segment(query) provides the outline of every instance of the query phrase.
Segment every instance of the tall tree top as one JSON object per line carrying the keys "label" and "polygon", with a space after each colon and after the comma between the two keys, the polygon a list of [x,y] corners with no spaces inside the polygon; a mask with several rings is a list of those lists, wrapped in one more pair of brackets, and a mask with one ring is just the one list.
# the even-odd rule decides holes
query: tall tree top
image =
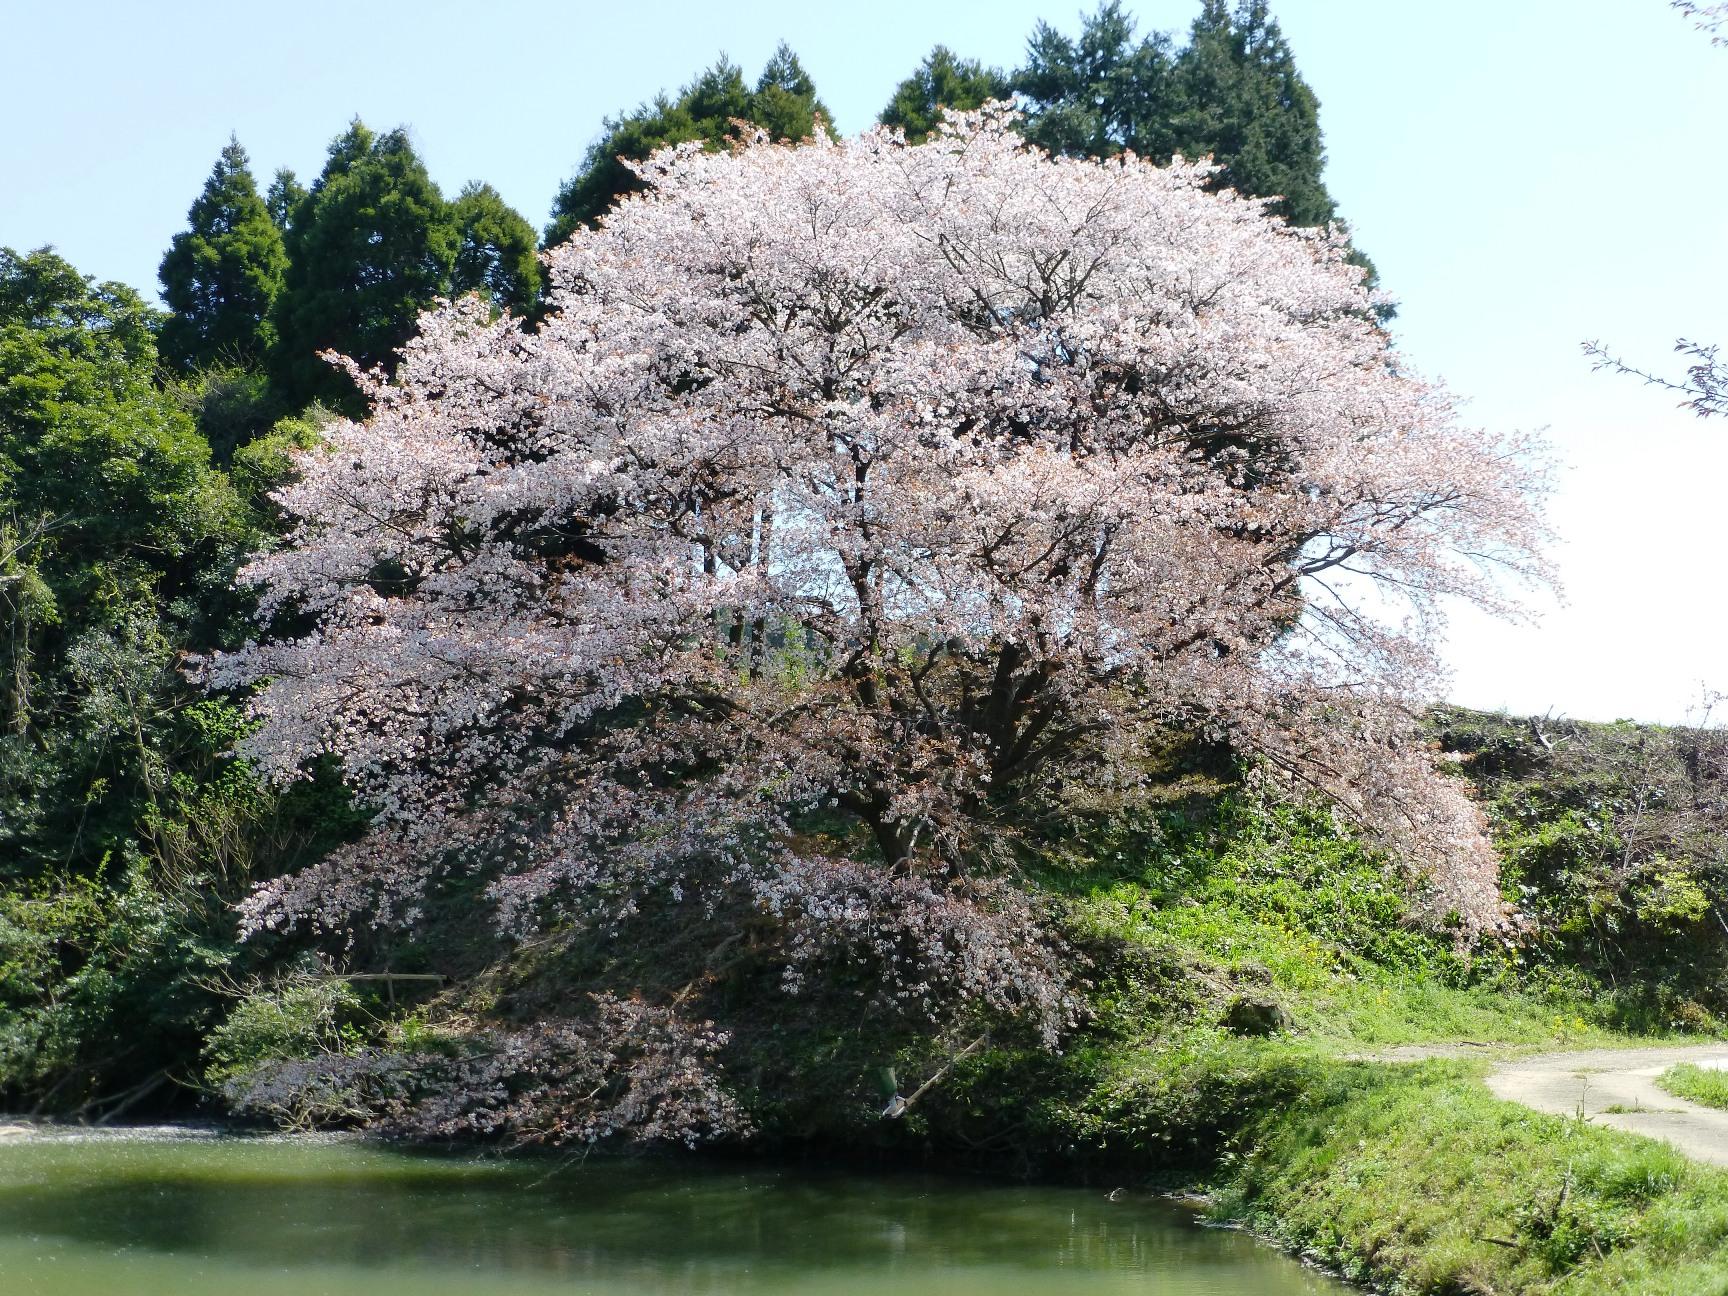
{"label": "tall tree top", "polygon": [[319,352],[332,348],[366,366],[392,363],[396,349],[413,334],[419,312],[449,291],[460,238],[455,216],[402,129],[376,134],[356,118],[331,144],[323,171],[289,216],[289,268],[274,318],[279,335],[271,357],[273,375],[283,395],[295,406],[316,399],[353,406],[354,393],[346,378],[319,358]]}
{"label": "tall tree top", "polygon": [[227,503],[219,482],[209,474],[209,448],[171,397],[157,385],[154,331],[161,317],[130,288],[116,283],[95,283],[48,248],[24,254],[0,247],[0,514],[13,522],[54,519],[43,553],[68,553],[85,544],[83,562],[115,560],[138,545],[149,562],[158,563],[216,529]]}
{"label": "tall tree top", "polygon": [[998,69],[984,67],[978,60],[962,59],[944,45],[937,45],[908,79],[901,82],[879,117],[882,124],[901,129],[909,143],[920,143],[935,130],[942,109],[975,110],[991,99],[1004,99],[1013,91],[1010,79]]}
{"label": "tall tree top", "polygon": [[[1160,32],[1139,36],[1133,19],[1116,0],[1109,0],[1083,19],[1077,38],[1040,22],[1029,39],[1026,65],[1014,76],[1028,138],[1054,153],[1105,158],[1128,150],[1162,165],[1178,154],[1191,159],[1210,156],[1219,168],[1212,185],[1260,198],[1276,198],[1271,210],[1299,226],[1320,226],[1337,219],[1337,208],[1322,179],[1325,161],[1317,97],[1297,69],[1291,48],[1264,0],[1205,0],[1180,51]],[[1358,249],[1351,258],[1375,282],[1373,264]],[[1385,319],[1392,311],[1383,304],[1376,311]]]}
{"label": "tall tree top", "polygon": [[98,285],[46,246],[26,254],[0,247],[0,429],[46,431],[58,407],[121,401],[148,388],[157,357],[155,332],[162,319],[130,286],[112,282]]}
{"label": "tall tree top", "polygon": [[1026,65],[1014,78],[1027,110],[1026,136],[1050,151],[1075,156],[1109,157],[1126,150],[1163,162],[1176,150],[1172,107],[1172,63],[1170,39],[1159,32],[1138,38],[1134,20],[1113,0],[1083,20],[1077,40],[1040,21],[1029,40]]}
{"label": "tall tree top", "polygon": [[460,240],[453,268],[451,293],[480,292],[496,305],[523,314],[532,308],[539,294],[541,279],[535,230],[522,215],[509,206],[491,185],[472,181],[451,206]]}
{"label": "tall tree top", "polygon": [[290,227],[293,213],[300,203],[307,195],[306,189],[299,183],[294,171],[288,168],[278,168],[266,194],[265,202],[272,220],[285,235]]}
{"label": "tall tree top", "polygon": [[1337,209],[1322,180],[1324,157],[1317,97],[1297,70],[1290,46],[1264,0],[1241,0],[1233,14],[1223,0],[1206,0],[1176,65],[1177,149],[1191,156],[1209,152],[1223,168],[1219,183],[1250,195],[1280,197],[1276,210],[1297,225],[1321,225],[1334,218]]}
{"label": "tall tree top", "polygon": [[1264,0],[1239,0],[1233,11],[1226,0],[1205,0],[1179,53],[1164,33],[1138,34],[1134,20],[1116,0],[1109,0],[1083,19],[1078,37],[1070,37],[1041,21],[1029,39],[1026,66],[1014,77],[1027,117],[1025,134],[1043,147],[1067,155],[1108,157],[1127,149],[1162,164],[1178,153],[1190,158],[1212,156],[1221,169],[1216,183],[1251,196],[1280,198],[1275,210],[1300,226],[1322,224],[1333,218],[1336,208],[1321,179],[1324,162],[1316,96],[1298,72],[1290,47]]}
{"label": "tall tree top", "polygon": [[747,121],[765,129],[774,140],[796,140],[810,137],[819,126],[826,130],[832,118],[818,97],[813,80],[788,45],[782,42],[769,60],[753,90],[745,80],[742,69],[724,56],[673,97],[662,94],[622,117],[605,119],[603,137],[587,149],[579,171],[558,190],[544,238],[547,246],[563,241],[579,225],[592,223],[624,195],[640,191],[643,185],[623,160],[640,161],[666,146],[700,140],[714,150],[736,135],[735,121]]}
{"label": "tall tree top", "polygon": [[175,236],[160,265],[159,276],[171,315],[161,333],[162,358],[183,371],[221,361],[252,363],[263,357],[275,335],[269,317],[287,268],[282,235],[254,181],[246,153],[232,135],[188,214],[188,229]]}

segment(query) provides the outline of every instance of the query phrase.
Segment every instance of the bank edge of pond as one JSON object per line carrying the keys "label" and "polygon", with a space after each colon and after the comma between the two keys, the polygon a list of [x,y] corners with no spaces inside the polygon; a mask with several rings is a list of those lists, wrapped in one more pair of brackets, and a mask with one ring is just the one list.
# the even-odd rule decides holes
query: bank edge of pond
{"label": "bank edge of pond", "polygon": [[[1199,1035],[1149,1046],[1054,1058],[1004,1051],[958,1068],[914,1120],[835,1130],[803,1146],[808,1155],[943,1166],[986,1174],[1081,1181],[1105,1191],[1115,1188],[1205,1196],[1212,1221],[1238,1225],[1321,1269],[1367,1288],[1404,1296],[1724,1296],[1728,1291],[1728,1173],[1691,1162],[1666,1144],[1495,1099],[1484,1084],[1488,1061],[1444,1057],[1397,1063],[1353,1059],[1293,1037],[1253,1040]],[[796,1142],[770,1149],[797,1155]]]}
{"label": "bank edge of pond", "polygon": [[[1244,1067],[1213,1080],[1262,1095],[1276,1089],[1282,1099],[1250,1114],[1231,1140],[1211,1178],[1211,1212],[1357,1283],[1403,1296],[1594,1296],[1598,1293],[1636,1293],[1640,1296],[1703,1296],[1728,1292],[1728,1174],[1694,1163],[1663,1143],[1529,1110],[1493,1097],[1482,1084],[1485,1064],[1450,1060],[1389,1064],[1268,1055],[1263,1067]],[[1120,1089],[1121,1134],[1142,1136],[1151,1128],[1135,1110],[1132,1083]]]}

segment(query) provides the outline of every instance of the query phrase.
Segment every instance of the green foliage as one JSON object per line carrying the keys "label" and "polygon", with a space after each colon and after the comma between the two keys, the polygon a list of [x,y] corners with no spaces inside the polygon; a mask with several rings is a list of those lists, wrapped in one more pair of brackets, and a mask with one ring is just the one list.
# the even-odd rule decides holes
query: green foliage
{"label": "green foliage", "polygon": [[296,452],[313,448],[319,443],[322,429],[337,416],[325,407],[314,404],[298,415],[278,420],[266,433],[250,440],[237,450],[229,467],[230,479],[238,495],[254,512],[261,530],[278,531],[284,521],[269,498],[270,493],[289,482],[293,475],[293,457]]}
{"label": "green foliage", "polygon": [[535,232],[526,219],[507,205],[492,186],[475,182],[465,187],[451,208],[459,231],[459,244],[452,272],[451,290],[455,294],[478,292],[499,306],[524,315],[533,307],[540,290],[541,276]]}
{"label": "green foliage", "polygon": [[1453,1062],[1389,1067],[1332,1063],[1311,1068],[1308,1081],[1277,1108],[1263,1108],[1245,1130],[1229,1190],[1218,1202],[1219,1212],[1249,1219],[1284,1244],[1337,1265],[1352,1280],[1383,1283],[1414,1295],[1484,1292],[1579,1294],[1613,1291],[1686,1293],[1721,1290],[1728,1273],[1719,1250],[1728,1229],[1728,1176],[1697,1166],[1667,1145],[1528,1110],[1490,1097],[1470,1067]]}
{"label": "green foliage", "polygon": [[273,520],[261,498],[244,499],[216,467],[191,415],[221,430],[259,496],[285,472],[282,449],[313,434],[303,420],[256,441],[250,431],[269,416],[271,401],[255,371],[214,366],[160,387],[153,333],[161,318],[121,285],[96,285],[51,252],[0,252],[0,983],[0,1101],[63,1111],[104,1111],[144,1085],[159,1103],[172,1094],[161,1075],[186,1079],[217,1001],[209,978],[234,956],[231,905],[260,873],[326,850],[354,830],[355,810],[328,775],[276,797],[231,753],[246,725],[236,700],[207,696],[184,672],[186,653],[230,645],[246,630],[245,601],[231,585],[236,562],[264,541]]}
{"label": "green foliage", "polygon": [[1728,935],[1721,918],[1728,904],[1728,735],[1719,730],[1541,720],[1442,708],[1432,718],[1432,731],[1440,744],[1460,757],[1460,772],[1476,787],[1504,858],[1503,883],[1530,928],[1518,954],[1532,969],[1583,974],[1624,1013],[1669,1027],[1705,1028],[1728,1013]]}
{"label": "green foliage", "polygon": [[1710,1107],[1728,1109],[1728,1073],[1718,1069],[1700,1067],[1694,1064],[1683,1063],[1669,1068],[1657,1077],[1656,1084],[1678,1097]]}
{"label": "green foliage", "polygon": [[272,221],[284,236],[288,233],[294,215],[307,195],[307,190],[299,183],[292,169],[280,168],[275,174],[265,196],[265,205]]}
{"label": "green foliage", "polygon": [[565,240],[578,226],[594,222],[622,197],[644,187],[625,162],[643,160],[662,147],[698,140],[711,150],[718,150],[734,137],[736,120],[758,125],[776,140],[795,140],[811,137],[821,121],[824,130],[832,119],[818,98],[813,82],[788,46],[781,44],[767,64],[753,89],[745,82],[741,69],[723,58],[673,97],[662,94],[622,117],[606,119],[603,137],[588,149],[577,173],[558,190],[544,240],[548,246]]}
{"label": "green foliage", "polygon": [[1026,134],[1033,142],[1056,154],[1110,158],[1126,150],[1162,163],[1178,150],[1173,59],[1169,37],[1156,32],[1136,41],[1136,23],[1113,1],[1083,19],[1080,36],[1074,40],[1041,21],[1028,41],[1027,64],[1013,79],[1027,111]]}
{"label": "green foliage", "polygon": [[164,863],[177,803],[175,777],[221,764],[181,719],[198,695],[177,669],[181,648],[213,642],[222,619],[231,564],[251,538],[239,501],[209,461],[208,448],[172,395],[154,386],[153,312],[120,285],[94,285],[53,254],[0,252],[0,561],[0,615],[7,619],[0,657],[0,876],[26,876],[54,865],[94,870],[102,860],[151,856]]}
{"label": "green foliage", "polygon": [[1028,106],[1027,136],[1052,152],[1105,157],[1127,150],[1161,163],[1178,153],[1190,158],[1212,156],[1222,168],[1217,184],[1254,196],[1279,196],[1278,210],[1299,226],[1325,224],[1336,211],[1321,179],[1324,162],[1315,96],[1297,71],[1289,46],[1263,0],[1243,0],[1233,14],[1224,0],[1205,0],[1186,47],[1174,54],[1169,37],[1156,33],[1137,39],[1135,22],[1114,0],[1084,19],[1076,40],[1041,22],[1029,40],[1027,65],[1014,80]]}
{"label": "green foliage", "polygon": [[269,356],[269,370],[284,411],[319,403],[348,414],[360,414],[358,394],[346,376],[319,357],[327,349],[350,357],[366,368],[393,366],[396,352],[416,332],[419,315],[439,298],[478,290],[500,308],[527,311],[538,294],[539,276],[531,227],[489,185],[469,185],[455,202],[446,202],[402,128],[378,136],[357,119],[330,145],[324,170],[309,190],[301,190],[291,173],[279,172],[267,203],[283,228],[289,267],[272,319],[278,336]]}
{"label": "green foliage", "polygon": [[1113,818],[1084,842],[1089,868],[1070,862],[1044,881],[1071,894],[1069,925],[1079,946],[1091,951],[1094,1030],[1119,1041],[1167,1040],[1194,1029],[1218,1029],[1229,1002],[1242,997],[1281,1004],[1301,1039],[1330,1046],[1384,1046],[1448,1040],[1566,1044],[1600,1039],[1625,1014],[1611,995],[1598,999],[1588,982],[1564,977],[1558,969],[1520,970],[1507,948],[1460,951],[1449,936],[1419,922],[1407,880],[1316,807],[1273,803],[1239,788],[1213,797],[1186,797],[1147,816]]}
{"label": "green foliage", "polygon": [[213,462],[222,467],[230,466],[239,448],[265,431],[282,416],[281,403],[262,368],[213,363],[171,384],[169,390],[181,408],[191,416],[200,434],[209,445]]}
{"label": "green foliage", "polygon": [[[1253,197],[1277,198],[1273,209],[1298,226],[1322,226],[1336,219],[1336,205],[1323,183],[1324,157],[1317,98],[1296,67],[1292,50],[1264,0],[1240,0],[1233,12],[1224,0],[1205,0],[1180,52],[1166,34],[1137,35],[1135,22],[1116,0],[1108,0],[1083,19],[1079,36],[1072,39],[1042,21],[1029,39],[1026,65],[1013,78],[1027,116],[1025,132],[1032,141],[1057,154],[1108,157],[1127,151],[1161,164],[1178,154],[1191,159],[1211,157],[1221,168],[1213,183]],[[1373,264],[1358,250],[1352,258],[1375,281]]]}
{"label": "green foliage", "polygon": [[160,344],[164,361],[184,371],[216,363],[232,366],[260,362],[275,338],[270,316],[287,268],[282,233],[258,193],[243,149],[232,136],[188,215],[189,229],[175,236],[158,270],[164,299],[171,313],[162,330]]}
{"label": "green foliage", "polygon": [[[277,797],[232,752],[246,725],[237,700],[207,696],[184,672],[186,652],[230,645],[246,631],[245,602],[231,584],[240,555],[262,544],[274,520],[261,496],[286,472],[285,446],[309,444],[316,431],[310,420],[286,421],[269,437],[250,440],[250,426],[266,417],[270,399],[253,371],[212,367],[160,388],[152,332],[159,318],[125,287],[94,284],[50,252],[0,252],[0,661],[0,1098],[66,1112],[115,1100],[163,1071],[185,1079],[217,1002],[207,980],[234,955],[231,905],[258,874],[320,854],[354,830],[357,814],[327,774]],[[243,498],[215,466],[189,411],[213,427],[228,426],[251,498]]]}
{"label": "green foliage", "polygon": [[324,171],[291,213],[286,236],[289,266],[274,317],[278,337],[271,355],[271,374],[291,408],[318,400],[356,412],[357,395],[348,379],[318,356],[331,348],[369,368],[391,362],[395,352],[414,332],[418,314],[447,292],[461,239],[457,221],[402,129],[376,135],[357,119],[331,143]]}
{"label": "green foliage", "polygon": [[186,890],[163,891],[142,866],[134,866],[113,886],[93,876],[58,874],[0,891],[0,1105],[95,1114],[179,1078],[178,1069],[195,1052],[219,1002],[210,985],[230,961],[222,916]]}
{"label": "green foliage", "polygon": [[1174,70],[1176,150],[1191,158],[1211,154],[1222,167],[1218,184],[1254,196],[1279,196],[1275,209],[1297,225],[1323,225],[1335,217],[1336,206],[1321,180],[1324,163],[1317,98],[1297,70],[1291,50],[1265,0],[1241,0],[1233,14],[1224,0],[1205,0]]}
{"label": "green foliage", "polygon": [[885,125],[902,129],[909,144],[922,142],[937,128],[941,109],[974,110],[987,101],[1008,98],[1013,90],[1009,78],[997,69],[985,68],[979,61],[960,58],[945,46],[937,45],[913,74],[899,84],[879,120]]}
{"label": "green foliage", "polygon": [[225,1018],[209,1032],[204,1048],[206,1082],[218,1086],[269,1061],[349,1052],[365,1038],[360,1027],[371,1019],[362,1000],[348,980],[323,974],[313,962],[256,983],[235,1002]]}
{"label": "green foliage", "polygon": [[161,318],[130,289],[117,283],[95,284],[46,247],[26,255],[0,248],[0,417],[10,427],[25,423],[43,427],[59,408],[107,399],[115,402],[147,392],[155,357],[153,333]]}

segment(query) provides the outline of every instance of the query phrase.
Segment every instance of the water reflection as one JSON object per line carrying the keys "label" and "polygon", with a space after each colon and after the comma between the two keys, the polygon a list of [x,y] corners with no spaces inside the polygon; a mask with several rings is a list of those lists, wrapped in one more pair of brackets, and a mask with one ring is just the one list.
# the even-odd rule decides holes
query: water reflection
{"label": "water reflection", "polygon": [[522,1162],[417,1156],[353,1143],[141,1138],[13,1140],[0,1145],[0,1275],[7,1296],[201,1296],[205,1293],[395,1296],[399,1293],[594,1293],[606,1296],[707,1296],[719,1293],[985,1293],[995,1296],[1106,1296],[1129,1291],[1160,1296],[1311,1296],[1343,1290],[1239,1235],[1202,1229],[1167,1205],[1142,1199],[1110,1202],[1101,1192],[984,1184],[935,1178],[719,1168],[682,1163]]}

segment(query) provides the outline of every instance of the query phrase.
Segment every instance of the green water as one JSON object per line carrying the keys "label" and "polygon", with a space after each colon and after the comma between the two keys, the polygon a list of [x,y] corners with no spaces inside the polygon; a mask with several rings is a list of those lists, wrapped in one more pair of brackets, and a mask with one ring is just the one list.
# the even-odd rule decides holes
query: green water
{"label": "green water", "polygon": [[1239,1234],[1202,1228],[1172,1206],[1138,1196],[1111,1203],[1101,1191],[990,1185],[964,1180],[644,1163],[531,1163],[412,1155],[355,1143],[148,1136],[83,1138],[63,1136],[0,1140],[0,1292],[7,1296],[535,1296],[545,1293],[654,1296],[749,1293],[1041,1296],[1313,1296],[1345,1290]]}

